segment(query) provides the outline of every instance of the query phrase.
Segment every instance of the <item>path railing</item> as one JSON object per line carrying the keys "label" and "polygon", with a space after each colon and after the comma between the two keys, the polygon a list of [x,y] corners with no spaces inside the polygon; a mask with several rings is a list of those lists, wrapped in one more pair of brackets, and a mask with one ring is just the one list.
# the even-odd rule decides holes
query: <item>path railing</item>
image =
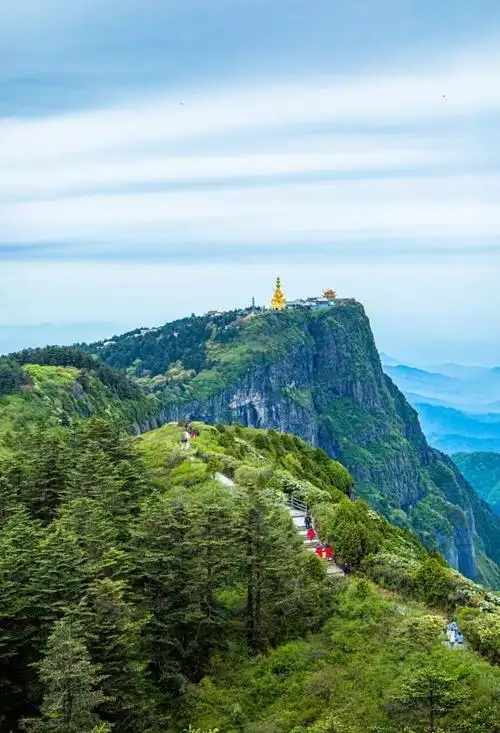
{"label": "path railing", "polygon": [[292,495],[292,496],[287,497],[287,503],[291,508],[301,512],[308,513],[308,506],[306,502],[300,499],[298,499]]}

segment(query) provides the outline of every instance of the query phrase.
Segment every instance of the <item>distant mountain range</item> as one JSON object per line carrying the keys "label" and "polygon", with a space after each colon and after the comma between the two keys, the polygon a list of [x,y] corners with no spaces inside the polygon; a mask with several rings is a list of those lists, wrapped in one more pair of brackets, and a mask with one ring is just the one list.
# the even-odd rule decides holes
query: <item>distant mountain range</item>
{"label": "distant mountain range", "polygon": [[418,411],[423,429],[430,443],[435,447],[447,453],[485,451],[500,452],[500,367],[492,367],[468,366],[449,363],[420,368],[399,363],[393,358],[381,353],[384,370],[392,379]]}

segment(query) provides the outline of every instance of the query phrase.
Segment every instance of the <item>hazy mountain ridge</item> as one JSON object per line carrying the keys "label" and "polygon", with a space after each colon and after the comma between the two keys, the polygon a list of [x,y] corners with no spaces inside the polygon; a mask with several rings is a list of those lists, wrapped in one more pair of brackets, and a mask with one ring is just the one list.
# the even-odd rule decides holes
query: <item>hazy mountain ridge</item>
{"label": "hazy mountain ridge", "polygon": [[384,370],[396,383],[419,413],[422,427],[431,445],[449,454],[457,452],[500,451],[500,368],[471,367],[454,364],[439,365],[425,369],[394,363],[397,361],[389,357],[389,363],[384,363]]}

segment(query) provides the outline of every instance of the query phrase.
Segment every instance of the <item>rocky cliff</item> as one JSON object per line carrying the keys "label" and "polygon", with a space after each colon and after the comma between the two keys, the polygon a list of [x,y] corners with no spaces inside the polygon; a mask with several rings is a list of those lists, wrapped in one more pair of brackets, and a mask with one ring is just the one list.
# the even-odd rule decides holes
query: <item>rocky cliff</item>
{"label": "rocky cliff", "polygon": [[[235,317],[219,326],[206,327],[208,336],[202,344],[203,358],[197,356],[201,369],[192,369],[179,358],[174,363],[166,350],[161,367],[165,380],[155,393],[160,404],[157,420],[136,426],[141,431],[172,419],[188,417],[209,422],[239,422],[246,426],[274,429],[298,435],[312,445],[321,447],[345,465],[355,477],[358,493],[398,525],[411,527],[427,545],[437,545],[452,565],[471,578],[480,577],[484,566],[492,567],[487,557],[500,563],[500,521],[475,494],[450,460],[428,446],[419,424],[417,414],[382,369],[368,319],[361,304],[349,299],[322,311],[267,312],[249,317]],[[98,354],[116,366],[116,354],[97,347]],[[122,343],[118,346],[122,359],[127,345]],[[163,334],[156,332],[156,344],[161,344]]]}

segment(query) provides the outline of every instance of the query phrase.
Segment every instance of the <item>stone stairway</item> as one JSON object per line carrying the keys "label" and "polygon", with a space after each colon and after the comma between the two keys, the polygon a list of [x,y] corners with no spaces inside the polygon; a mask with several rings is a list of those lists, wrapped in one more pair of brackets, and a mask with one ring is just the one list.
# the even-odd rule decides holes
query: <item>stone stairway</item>
{"label": "stone stairway", "polygon": [[[289,512],[296,529],[303,541],[308,551],[314,552],[320,544],[319,539],[309,540],[307,537],[307,531],[304,522],[306,514],[304,502],[293,501],[293,498],[289,500],[288,507]],[[332,577],[344,577],[346,573],[333,561],[328,561],[324,558],[323,563],[325,564],[327,574]],[[214,477],[223,485],[227,487],[235,487],[234,481],[218,471]]]}
{"label": "stone stairway", "polygon": [[[288,508],[293,522],[308,551],[315,552],[316,548],[320,545],[319,539],[309,540],[307,537],[307,531],[304,522],[306,514],[304,510],[295,507],[289,504]],[[327,574],[333,577],[344,577],[345,575],[344,571],[333,561],[328,561],[324,559]]]}

